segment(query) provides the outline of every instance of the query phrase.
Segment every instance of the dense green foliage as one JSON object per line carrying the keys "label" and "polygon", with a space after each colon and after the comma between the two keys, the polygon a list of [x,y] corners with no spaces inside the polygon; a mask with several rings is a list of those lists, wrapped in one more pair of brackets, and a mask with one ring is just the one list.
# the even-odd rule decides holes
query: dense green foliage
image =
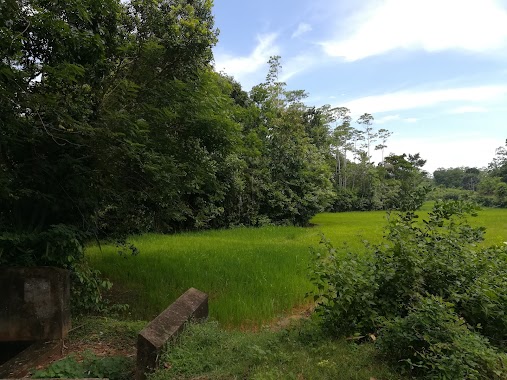
{"label": "dense green foliage", "polygon": [[82,242],[93,237],[124,237],[132,233],[273,223],[305,225],[315,213],[324,209],[332,197],[331,172],[326,161],[328,148],[326,121],[320,111],[303,105],[303,91],[285,91],[284,84],[277,81],[279,67],[278,58],[273,58],[267,80],[246,94],[233,79],[214,72],[210,64],[217,36],[211,13],[212,1],[189,2],[181,0],[133,1],[129,2],[84,0],[67,4],[39,0],[35,1],[5,1],[0,4],[0,47],[3,57],[0,67],[0,265],[54,265],[70,267],[82,257]]}
{"label": "dense green foliage", "polygon": [[321,116],[321,110],[310,109],[304,105],[302,101],[306,95],[303,91],[287,91],[284,83],[278,81],[280,66],[279,57],[271,57],[270,68],[265,82],[254,87],[248,96],[236,97],[235,101],[241,104],[237,117],[242,126],[242,144],[237,145],[238,152],[234,162],[236,167],[232,181],[234,185],[229,190],[228,207],[225,208],[225,221],[230,225],[245,225],[282,224],[305,225],[313,215],[322,210],[328,205],[332,197],[331,172],[326,161],[329,144],[327,136],[327,120]]}
{"label": "dense green foliage", "polygon": [[[440,379],[460,366],[466,378],[490,378],[491,373],[498,371],[505,375],[505,358],[496,354],[492,344],[503,348],[507,335],[506,302],[507,286],[504,280],[507,269],[507,246],[478,247],[483,238],[484,228],[470,226],[465,217],[475,213],[474,206],[462,201],[451,201],[443,203],[437,202],[427,218],[419,222],[413,211],[390,216],[384,244],[370,246],[371,255],[359,255],[353,252],[341,253],[324,239],[324,249],[315,251],[311,278],[318,289],[315,297],[318,302],[317,312],[322,316],[325,327],[335,334],[380,334],[383,352],[407,370],[417,374],[419,368],[427,368],[423,373]],[[393,354],[394,345],[399,345],[399,356]],[[449,378],[464,378],[460,375]]]}
{"label": "dense green foliage", "polygon": [[397,317],[387,322],[377,342],[378,347],[387,361],[405,373],[431,379],[504,379],[507,368],[507,356],[499,352],[489,344],[488,340],[471,330],[463,319],[456,314],[453,305],[436,296],[424,297],[410,309],[406,317]]}
{"label": "dense green foliage", "polygon": [[[0,265],[54,265],[72,269],[80,280],[87,276],[93,282],[80,291],[92,290],[89,299],[100,300],[97,276],[85,268],[80,270],[83,240],[108,233],[118,236],[184,220],[187,213],[196,223],[214,211],[208,207],[193,213],[193,203],[205,202],[215,193],[202,191],[199,184],[215,187],[220,181],[215,155],[223,161],[232,144],[228,131],[236,129],[228,118],[214,117],[229,102],[216,75],[209,70],[211,47],[216,40],[209,0],[190,5],[185,1],[134,1],[130,2],[87,0],[66,3],[46,1],[9,1],[0,4],[0,46],[2,58],[0,65]],[[194,163],[188,164],[189,154]],[[92,308],[94,302],[84,305]]]}
{"label": "dense green foliage", "polygon": [[[84,238],[104,232],[127,233],[147,229],[150,225],[181,221],[185,212],[196,221],[207,216],[192,212],[192,203],[205,201],[199,197],[199,184],[216,185],[216,161],[209,155],[223,156],[230,150],[231,138],[226,132],[234,128],[228,118],[215,117],[229,100],[221,92],[220,83],[208,69],[212,46],[216,40],[210,1],[198,2],[192,6],[185,1],[133,1],[125,5],[115,0],[101,1],[87,0],[68,3],[42,1],[3,1],[0,13],[2,57],[0,71],[2,93],[0,106],[2,187],[0,216],[2,263],[65,265],[68,256],[79,257],[79,247]],[[75,250],[68,246],[70,241],[77,242]],[[186,163],[190,154],[196,165]]]}
{"label": "dense green foliage", "polygon": [[490,173],[494,177],[500,178],[503,183],[507,183],[507,139],[505,142],[505,146],[499,147],[496,150],[496,155],[493,159],[488,168]]}

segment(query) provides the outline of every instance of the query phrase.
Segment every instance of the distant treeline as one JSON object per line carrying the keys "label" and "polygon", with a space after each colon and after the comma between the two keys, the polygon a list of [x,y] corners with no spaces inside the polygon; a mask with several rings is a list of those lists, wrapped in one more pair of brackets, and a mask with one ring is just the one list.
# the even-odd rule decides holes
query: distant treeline
{"label": "distant treeline", "polygon": [[449,168],[438,168],[433,174],[434,184],[438,187],[429,195],[433,198],[450,199],[466,199],[473,200],[484,206],[491,207],[507,207],[507,140],[505,147],[501,147],[497,148],[495,156],[487,168],[471,168],[467,167]]}

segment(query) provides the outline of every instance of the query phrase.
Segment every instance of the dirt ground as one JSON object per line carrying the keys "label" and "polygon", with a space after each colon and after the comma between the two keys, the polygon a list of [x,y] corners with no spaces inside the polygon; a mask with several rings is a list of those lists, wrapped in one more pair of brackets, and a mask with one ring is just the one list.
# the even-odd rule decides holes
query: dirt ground
{"label": "dirt ground", "polygon": [[[98,357],[102,357],[121,356],[131,358],[135,361],[137,335],[146,325],[147,321],[125,321],[107,317],[87,316],[73,320],[73,326],[70,331],[68,337],[63,343],[61,356],[53,358],[44,365],[39,366],[35,369],[39,370],[47,368],[51,363],[65,357],[72,355],[79,361],[88,355],[94,355]],[[280,330],[301,319],[310,317],[314,307],[306,305],[293,310],[290,314],[280,318],[275,319],[266,325],[273,330]],[[256,328],[248,327],[240,327],[241,330],[256,330]]]}

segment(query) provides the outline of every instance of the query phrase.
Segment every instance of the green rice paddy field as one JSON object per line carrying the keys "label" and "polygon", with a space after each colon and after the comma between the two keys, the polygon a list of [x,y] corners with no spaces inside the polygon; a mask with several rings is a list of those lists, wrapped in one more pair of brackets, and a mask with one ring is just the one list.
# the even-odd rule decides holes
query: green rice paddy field
{"label": "green rice paddy field", "polygon": [[[386,220],[386,212],[321,213],[312,218],[312,228],[285,227],[241,228],[169,235],[147,234],[129,239],[140,251],[139,255],[126,258],[118,255],[116,246],[107,245],[87,247],[87,255],[93,267],[98,269],[115,284],[113,294],[120,301],[129,303],[132,318],[147,320],[158,314],[187,289],[192,286],[209,294],[210,316],[224,325],[231,327],[259,326],[309,303],[305,295],[311,288],[307,271],[310,247],[318,247],[321,234],[325,235],[336,247],[346,243],[349,249],[359,251],[364,250],[363,239],[375,244],[381,241]],[[471,218],[474,225],[482,225],[487,228],[485,244],[503,244],[507,239],[507,209],[483,209],[477,218]],[[429,202],[420,212],[422,218],[432,206]]]}

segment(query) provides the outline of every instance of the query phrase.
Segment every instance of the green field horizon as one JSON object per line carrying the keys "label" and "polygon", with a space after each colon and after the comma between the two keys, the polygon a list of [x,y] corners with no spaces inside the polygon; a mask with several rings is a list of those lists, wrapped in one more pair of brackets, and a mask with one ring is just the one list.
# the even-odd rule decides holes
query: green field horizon
{"label": "green field horizon", "polygon": [[[134,319],[149,319],[157,315],[186,290],[191,287],[197,288],[209,295],[211,317],[228,327],[243,327],[260,326],[282,316],[289,314],[296,308],[300,308],[310,304],[310,299],[304,296],[313,289],[308,279],[309,247],[318,248],[322,234],[336,247],[346,246],[347,251],[365,252],[364,242],[376,244],[381,242],[387,216],[385,211],[321,213],[312,218],[310,227],[295,227],[271,226],[256,228],[239,228],[182,233],[169,235],[151,234],[131,237],[127,240],[138,248],[140,255],[124,257],[119,255],[115,245],[87,246],[86,255],[92,266],[100,271],[113,282],[113,300],[130,303],[130,317]],[[485,245],[502,244],[507,240],[507,209],[482,209],[476,218],[470,218],[472,224],[486,226]],[[429,201],[419,212],[422,219],[430,209],[432,205]]]}

